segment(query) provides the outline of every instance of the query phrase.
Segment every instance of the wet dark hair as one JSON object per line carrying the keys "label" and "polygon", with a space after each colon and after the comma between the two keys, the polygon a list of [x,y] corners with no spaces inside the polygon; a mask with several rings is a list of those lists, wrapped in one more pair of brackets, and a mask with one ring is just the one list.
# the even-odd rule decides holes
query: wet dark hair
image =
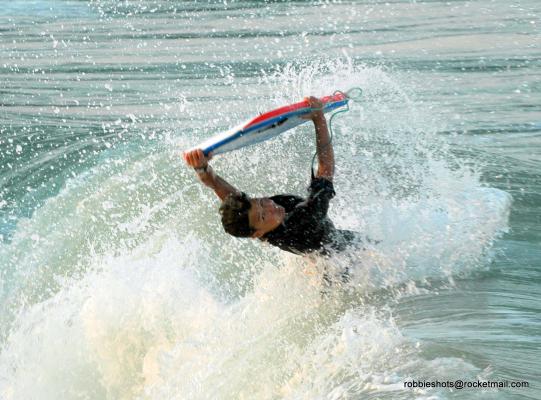
{"label": "wet dark hair", "polygon": [[226,232],[236,237],[251,237],[255,231],[249,224],[249,218],[248,213],[251,207],[250,201],[247,195],[243,192],[239,194],[229,194],[223,201],[220,207],[219,211],[221,215],[222,224]]}

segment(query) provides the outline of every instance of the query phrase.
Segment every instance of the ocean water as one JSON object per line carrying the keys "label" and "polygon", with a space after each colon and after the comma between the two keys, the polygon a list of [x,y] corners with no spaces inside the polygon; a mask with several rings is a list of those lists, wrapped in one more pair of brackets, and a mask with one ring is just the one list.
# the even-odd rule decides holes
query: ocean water
{"label": "ocean water", "polygon": [[[222,1],[115,1],[12,0],[0,6],[0,399],[537,399],[541,396],[541,6],[538,1]],[[180,157],[183,150],[262,111],[312,95],[320,96],[357,87],[363,90],[362,98],[332,122],[337,169],[330,215],[337,227],[359,231],[381,242],[316,263],[258,243],[226,236],[220,225],[214,193],[200,185]],[[213,159],[214,169],[234,185],[254,196],[305,192],[314,148],[314,129],[307,124],[272,141]],[[529,387],[489,389],[409,388],[404,382],[433,381],[528,382]],[[339,274],[347,266],[352,281],[324,284],[323,271]]]}

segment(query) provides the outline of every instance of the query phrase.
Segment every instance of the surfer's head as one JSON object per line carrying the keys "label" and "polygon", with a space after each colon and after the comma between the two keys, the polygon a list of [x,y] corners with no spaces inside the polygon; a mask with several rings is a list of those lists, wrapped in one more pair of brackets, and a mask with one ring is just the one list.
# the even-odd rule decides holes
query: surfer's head
{"label": "surfer's head", "polygon": [[222,223],[225,231],[230,234],[237,237],[251,237],[255,230],[250,226],[249,219],[249,211],[252,206],[251,201],[245,193],[238,194],[229,194],[223,201],[220,207],[219,211],[221,215]]}
{"label": "surfer's head", "polygon": [[238,194],[231,194],[226,197],[220,208],[220,213],[222,217],[222,223],[226,232],[237,237],[250,237],[257,238],[274,229],[280,225],[285,216],[285,209],[277,204],[269,198],[259,198],[251,199],[244,193]]}

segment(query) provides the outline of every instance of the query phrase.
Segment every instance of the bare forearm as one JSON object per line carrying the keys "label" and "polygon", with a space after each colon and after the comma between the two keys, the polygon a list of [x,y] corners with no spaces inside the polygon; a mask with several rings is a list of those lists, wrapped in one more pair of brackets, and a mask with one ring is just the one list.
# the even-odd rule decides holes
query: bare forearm
{"label": "bare forearm", "polygon": [[204,185],[213,189],[217,196],[223,201],[230,193],[238,193],[238,190],[231,185],[222,178],[217,175],[209,165],[206,168],[206,172],[198,172],[197,175],[199,179]]}
{"label": "bare forearm", "polygon": [[332,179],[334,172],[334,153],[325,117],[324,117],[323,113],[320,113],[313,118],[316,132],[316,146],[318,158],[318,167],[317,176]]}

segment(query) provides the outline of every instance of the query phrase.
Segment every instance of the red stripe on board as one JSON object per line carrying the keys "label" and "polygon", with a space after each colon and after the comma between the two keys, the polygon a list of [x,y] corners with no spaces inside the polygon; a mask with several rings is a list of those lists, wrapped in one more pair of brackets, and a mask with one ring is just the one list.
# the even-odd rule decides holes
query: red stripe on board
{"label": "red stripe on board", "polygon": [[[307,100],[303,100],[303,101],[285,106],[276,109],[262,114],[248,122],[244,127],[244,130],[252,125],[265,121],[265,120],[275,118],[281,115],[296,111],[300,109],[309,107],[309,103]],[[341,93],[336,94],[328,96],[319,99],[325,104],[332,102],[336,102],[341,101],[345,99],[345,95]]]}

